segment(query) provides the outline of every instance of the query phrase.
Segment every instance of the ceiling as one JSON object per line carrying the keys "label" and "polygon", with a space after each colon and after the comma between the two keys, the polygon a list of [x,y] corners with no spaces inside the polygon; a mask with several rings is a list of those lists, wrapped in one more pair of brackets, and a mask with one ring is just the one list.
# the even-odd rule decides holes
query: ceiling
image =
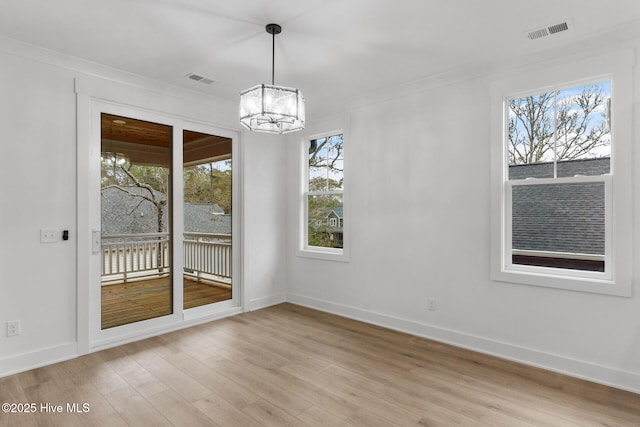
{"label": "ceiling", "polygon": [[[276,37],[275,84],[300,88],[307,101],[307,118],[353,101],[358,96],[448,73],[481,69],[516,58],[589,39],[600,40],[617,28],[628,27],[640,22],[640,0],[630,0],[280,0],[43,0],[25,1],[1,0],[0,35],[171,84],[236,102],[240,91],[259,83],[269,83],[271,78],[271,36],[265,32],[265,25],[272,22],[282,25],[284,31]],[[572,25],[569,31],[532,41],[525,37],[526,31],[566,21]],[[216,82],[208,85],[185,78],[191,71],[212,79]]]}
{"label": "ceiling", "polygon": [[[160,166],[168,166],[171,162],[171,145],[173,137],[173,130],[171,126],[125,117],[101,113],[101,150],[103,154],[110,153],[123,156],[128,159],[131,164]],[[182,143],[183,149],[183,161],[186,166],[192,166],[231,158],[232,150],[232,142],[229,138],[192,131],[184,130]]]}

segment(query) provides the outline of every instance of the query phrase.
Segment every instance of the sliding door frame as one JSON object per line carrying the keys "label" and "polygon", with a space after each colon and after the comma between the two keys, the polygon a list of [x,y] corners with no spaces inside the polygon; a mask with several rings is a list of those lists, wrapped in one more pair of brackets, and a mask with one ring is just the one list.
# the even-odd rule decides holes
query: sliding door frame
{"label": "sliding door frame", "polygon": [[[242,271],[242,225],[241,134],[238,130],[215,125],[201,120],[176,106],[175,99],[161,94],[98,79],[76,79],[77,107],[77,225],[78,246],[77,251],[77,331],[78,353],[83,354],[242,312],[247,307]],[[172,150],[172,225],[171,229],[173,314],[101,330],[101,285],[100,280],[101,266],[100,253],[94,253],[95,238],[99,237],[101,228],[100,171],[101,139],[100,114],[105,113],[172,126],[173,135]],[[183,235],[184,231],[183,194],[183,129],[226,137],[232,139],[232,299],[187,310],[183,309]],[[171,105],[164,111],[155,107],[159,105]]]}

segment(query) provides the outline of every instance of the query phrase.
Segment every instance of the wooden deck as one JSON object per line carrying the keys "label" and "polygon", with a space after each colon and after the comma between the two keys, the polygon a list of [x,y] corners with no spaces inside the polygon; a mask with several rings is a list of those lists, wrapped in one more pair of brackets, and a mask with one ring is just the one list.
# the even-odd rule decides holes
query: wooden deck
{"label": "wooden deck", "polygon": [[[172,313],[172,298],[170,282],[170,276],[159,278],[107,285],[102,287],[102,329],[109,328],[139,321],[167,315]],[[198,281],[184,277],[184,308],[186,309],[230,299],[232,295],[231,286],[223,283],[207,281]]]}

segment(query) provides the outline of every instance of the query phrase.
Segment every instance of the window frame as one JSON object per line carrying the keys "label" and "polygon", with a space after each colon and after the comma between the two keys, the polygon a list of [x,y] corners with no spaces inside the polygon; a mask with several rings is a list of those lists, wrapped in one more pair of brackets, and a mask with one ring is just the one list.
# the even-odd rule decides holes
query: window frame
{"label": "window frame", "polygon": [[[309,219],[308,202],[310,196],[323,195],[341,195],[343,203],[343,219],[348,217],[347,190],[348,181],[347,176],[347,149],[345,148],[346,134],[342,129],[315,134],[304,137],[300,143],[300,151],[299,162],[301,171],[300,176],[301,186],[300,184],[299,223],[299,241],[297,251],[297,256],[332,261],[349,262],[349,245],[348,241],[349,229],[348,231],[349,220],[346,221],[347,226],[343,225],[343,248],[335,248],[308,245],[308,223]],[[309,191],[309,160],[308,145],[310,141],[321,138],[328,138],[336,135],[342,135],[343,141],[342,155],[343,159],[343,185],[341,190],[313,191]]]}
{"label": "window frame", "polygon": [[[632,284],[632,183],[632,69],[634,58],[631,51],[621,51],[597,56],[589,56],[560,63],[549,63],[514,71],[511,76],[502,78],[491,83],[492,142],[491,147],[491,279],[495,281],[621,296],[631,296]],[[542,178],[531,180],[509,180],[508,136],[508,100],[521,97],[570,88],[609,79],[611,83],[611,172],[605,175],[564,178]],[[514,186],[569,183],[605,182],[605,273],[549,267],[528,266],[512,263],[511,231],[511,190]]]}

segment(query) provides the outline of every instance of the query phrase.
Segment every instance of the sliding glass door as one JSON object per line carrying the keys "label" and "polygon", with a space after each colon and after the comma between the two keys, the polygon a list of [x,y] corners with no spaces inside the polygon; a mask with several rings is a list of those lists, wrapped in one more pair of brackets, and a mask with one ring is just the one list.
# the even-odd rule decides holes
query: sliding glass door
{"label": "sliding glass door", "polygon": [[172,126],[110,114],[101,113],[100,197],[101,211],[101,329],[105,329],[173,314],[172,261],[172,246],[171,183],[173,130]]}
{"label": "sliding glass door", "polygon": [[183,242],[183,308],[188,309],[232,299],[233,294],[232,279],[232,240],[232,142],[231,138],[187,130],[183,130],[183,192],[184,198],[183,209],[184,225]]}
{"label": "sliding glass door", "polygon": [[93,254],[100,259],[94,262],[93,277],[99,276],[91,292],[96,303],[92,303],[93,335],[95,341],[107,342],[147,330],[163,330],[183,321],[201,318],[237,308],[240,302],[234,280],[234,194],[234,133],[173,118],[116,106],[105,106],[98,110],[93,131],[99,135],[99,157],[95,157],[93,181],[99,181],[99,197],[99,218],[92,234]]}
{"label": "sliding glass door", "polygon": [[208,110],[204,112],[189,99],[171,96],[127,85],[91,78],[81,78],[76,81],[77,109],[77,224],[78,259],[77,267],[78,352],[86,353],[136,339],[242,312],[244,300],[240,263],[240,219],[239,140],[239,131],[211,125],[208,120],[215,119]]}

